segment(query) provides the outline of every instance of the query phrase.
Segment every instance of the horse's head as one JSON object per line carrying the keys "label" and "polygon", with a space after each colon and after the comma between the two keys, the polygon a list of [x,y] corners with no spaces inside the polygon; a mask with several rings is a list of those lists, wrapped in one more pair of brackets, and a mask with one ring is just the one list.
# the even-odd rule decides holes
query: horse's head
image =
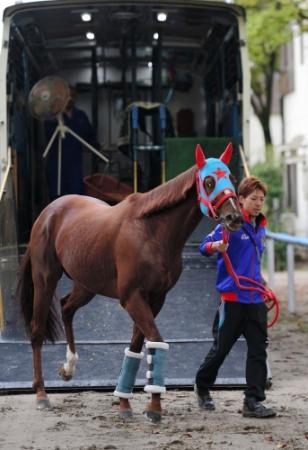
{"label": "horse's head", "polygon": [[216,220],[221,220],[230,231],[235,231],[241,227],[243,223],[243,219],[237,199],[234,186],[231,180],[231,174],[228,165],[231,159],[233,148],[230,142],[219,159],[213,158],[206,159],[200,144],[197,145],[195,153],[198,170],[196,175],[197,181],[198,200],[200,204],[201,212],[205,215],[212,217]]}

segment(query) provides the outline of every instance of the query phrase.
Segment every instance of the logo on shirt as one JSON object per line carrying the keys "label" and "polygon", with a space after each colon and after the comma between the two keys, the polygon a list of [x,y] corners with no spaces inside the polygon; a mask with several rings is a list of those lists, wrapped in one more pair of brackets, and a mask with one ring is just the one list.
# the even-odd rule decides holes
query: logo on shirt
{"label": "logo on shirt", "polygon": [[246,240],[249,239],[249,236],[245,234],[242,234],[241,237],[242,240]]}

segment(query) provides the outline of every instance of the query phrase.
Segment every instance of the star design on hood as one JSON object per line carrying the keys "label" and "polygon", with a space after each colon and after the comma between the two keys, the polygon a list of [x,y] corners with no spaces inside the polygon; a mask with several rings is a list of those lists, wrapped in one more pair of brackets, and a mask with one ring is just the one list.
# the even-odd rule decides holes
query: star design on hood
{"label": "star design on hood", "polygon": [[217,177],[217,179],[224,178],[226,178],[226,171],[225,171],[218,167],[215,171],[214,173]]}

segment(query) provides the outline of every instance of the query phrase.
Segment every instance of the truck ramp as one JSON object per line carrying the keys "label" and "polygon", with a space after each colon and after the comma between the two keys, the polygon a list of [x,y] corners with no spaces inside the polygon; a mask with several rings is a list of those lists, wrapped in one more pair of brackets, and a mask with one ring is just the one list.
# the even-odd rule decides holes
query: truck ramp
{"label": "truck ramp", "polygon": [[[167,364],[166,385],[170,387],[193,387],[195,373],[213,343],[211,330],[214,317],[219,300],[215,287],[216,269],[215,258],[207,258],[200,255],[196,246],[188,245],[183,252],[183,272],[175,287],[168,294],[165,304],[156,320],[164,340],[170,344]],[[59,377],[57,371],[65,359],[66,345],[65,341],[54,344],[44,344],[42,356],[46,388],[104,388],[109,389],[114,387],[122,364],[124,348],[129,345],[132,328],[132,321],[126,311],[121,308],[118,301],[97,295],[90,303],[77,311],[74,321],[75,337],[79,356],[75,376],[71,381],[65,382]],[[0,390],[15,390],[32,388],[32,351],[31,346],[25,336],[20,319],[12,320],[7,323],[6,330],[2,333],[0,341]],[[216,382],[217,386],[239,386],[245,384],[245,364],[246,342],[240,339],[233,348],[222,367]],[[58,285],[59,297],[69,292],[72,282],[67,277],[63,277]],[[137,385],[142,386],[146,383],[146,358],[144,358],[138,374]],[[1,277],[7,277],[11,284],[13,277],[11,270],[2,270]],[[12,308],[12,317],[17,317],[14,313],[15,304]],[[6,295],[11,295],[11,289],[6,289]],[[4,279],[1,285],[5,285]]]}

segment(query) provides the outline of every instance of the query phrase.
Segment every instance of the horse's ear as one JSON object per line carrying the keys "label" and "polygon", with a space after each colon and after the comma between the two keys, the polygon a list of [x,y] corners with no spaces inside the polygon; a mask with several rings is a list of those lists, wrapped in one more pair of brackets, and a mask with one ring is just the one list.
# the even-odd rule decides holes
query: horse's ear
{"label": "horse's ear", "polygon": [[196,163],[200,171],[203,168],[206,163],[206,159],[204,155],[203,151],[200,145],[201,144],[197,144],[196,146],[195,153],[195,157]]}
{"label": "horse's ear", "polygon": [[231,141],[227,146],[223,153],[220,157],[220,159],[224,164],[229,165],[232,155],[233,151],[233,147]]}

